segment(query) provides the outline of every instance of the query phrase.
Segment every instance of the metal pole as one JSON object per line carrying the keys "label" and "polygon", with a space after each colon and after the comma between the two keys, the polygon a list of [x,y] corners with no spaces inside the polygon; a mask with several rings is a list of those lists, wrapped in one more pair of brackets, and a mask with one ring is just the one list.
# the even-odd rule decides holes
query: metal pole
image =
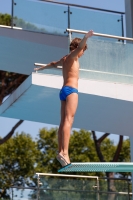
{"label": "metal pole", "polygon": [[12,189],[12,200],[13,200],[13,187]]}
{"label": "metal pole", "polygon": [[[123,40],[133,41],[133,38],[123,37],[111,35],[106,34],[96,33],[94,32],[93,36],[99,36],[109,38],[111,38]],[[72,29],[66,29],[66,31],[71,32],[79,33],[82,34],[86,34],[87,32],[88,31],[84,31]]]}
{"label": "metal pole", "polygon": [[124,37],[124,28],[123,19],[123,15],[121,13],[121,17],[122,29],[122,37]]}
{"label": "metal pole", "polygon": [[37,174],[37,200],[39,200],[39,174]]}
{"label": "metal pole", "polygon": [[53,0],[40,0],[40,1],[52,3],[56,4],[67,5],[76,7],[89,9],[99,11],[112,13],[121,14],[125,14],[125,12],[123,12],[111,10],[104,9],[98,8],[87,6],[80,5],[78,4],[66,3],[62,1],[63,2],[59,1],[61,2]]}
{"label": "metal pole", "polygon": [[70,6],[68,4],[68,27],[70,30]]}
{"label": "metal pole", "polygon": [[[122,32],[122,37],[124,37],[124,28],[123,19],[123,15],[121,13],[121,20]],[[123,42],[124,44],[124,39]]]}
{"label": "metal pole", "polygon": [[[70,14],[71,14],[70,10],[70,6],[68,4],[68,27],[70,30]],[[69,47],[72,39],[71,38],[71,34],[73,33],[69,32],[69,36],[68,47]],[[68,48],[68,53],[70,53],[70,50]]]}
{"label": "metal pole", "polygon": [[130,200],[130,196],[129,187],[129,181],[127,181],[128,187],[128,200]]}
{"label": "metal pole", "polygon": [[11,28],[13,28],[13,22],[14,10],[14,0],[12,0],[11,11]]}
{"label": "metal pole", "polygon": [[99,194],[100,196],[99,191],[99,178],[97,178],[97,200],[100,200],[100,197]]}

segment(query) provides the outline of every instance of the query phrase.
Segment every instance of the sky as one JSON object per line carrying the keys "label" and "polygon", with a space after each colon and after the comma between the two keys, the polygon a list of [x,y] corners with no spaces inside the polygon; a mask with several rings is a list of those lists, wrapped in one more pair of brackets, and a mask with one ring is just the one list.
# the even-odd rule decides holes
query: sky
{"label": "sky", "polygon": [[[124,0],[81,0],[83,1],[79,0],[56,0],[54,1],[69,3],[77,4],[82,5],[98,8],[107,9],[109,10],[122,11],[122,12],[125,11],[124,4]],[[5,13],[11,13],[11,0],[0,0],[0,12]],[[19,0],[21,1],[23,0]],[[17,0],[16,1],[17,3]]]}
{"label": "sky", "polygon": [[[102,8],[103,9],[119,11],[123,12],[125,11],[124,4],[124,0],[81,0],[83,1],[79,0],[55,0],[59,2],[64,2],[82,5],[98,8]],[[22,125],[19,126],[15,131],[20,133],[23,131],[32,135],[33,138],[37,138],[36,137],[39,132],[39,129],[44,128],[44,127],[49,129],[50,128],[55,127],[55,126],[42,123],[24,121]],[[0,117],[0,136],[3,137],[8,133],[18,120]],[[11,14],[11,0],[0,0],[0,13],[7,13]],[[116,144],[118,137],[118,136],[111,134],[110,138],[112,141],[113,139]],[[103,134],[98,132],[97,131],[97,136],[99,137]],[[21,1],[26,1],[24,0],[18,0]],[[127,138],[126,136],[125,138]],[[17,3],[17,0],[16,1]]]}

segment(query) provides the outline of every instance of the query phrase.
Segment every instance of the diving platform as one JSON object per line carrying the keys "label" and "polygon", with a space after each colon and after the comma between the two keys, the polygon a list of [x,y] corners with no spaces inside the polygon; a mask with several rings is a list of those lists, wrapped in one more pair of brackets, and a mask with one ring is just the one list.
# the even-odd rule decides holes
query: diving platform
{"label": "diving platform", "polygon": [[88,162],[84,163],[72,163],[58,170],[58,172],[133,172],[133,163],[123,162],[111,162],[113,163],[109,162],[104,163],[96,162]]}
{"label": "diving platform", "polygon": [[[77,128],[81,129],[92,130],[102,132],[115,133],[113,134],[132,136],[133,125],[132,121],[133,111],[133,85],[127,84],[115,83],[93,80],[81,79],[80,77],[79,82],[79,102],[76,115],[74,121],[73,128]],[[44,123],[48,124],[59,125],[60,121],[60,107],[59,92],[62,86],[63,78],[59,75],[46,74],[40,73],[32,73],[10,96],[6,99],[0,107],[0,116],[5,117],[19,119]]]}
{"label": "diving platform", "polygon": [[[133,49],[133,45],[129,43],[121,43],[90,39],[88,42],[89,48],[80,60],[79,93],[79,102],[73,125],[73,128],[76,128],[111,133],[121,135],[132,136],[133,125],[132,121],[133,117],[133,67],[132,69],[133,58],[132,53]],[[22,30],[0,28],[0,36],[1,46],[0,50],[2,57],[0,65],[0,70],[6,70],[12,72],[25,74],[29,76],[3,103],[0,107],[0,116],[10,118],[12,118],[38,122],[55,125],[59,126],[60,120],[60,107],[59,92],[62,87],[63,80],[61,70],[57,69],[47,69],[39,73],[33,73],[34,65],[35,62],[48,63],[53,60],[57,60],[68,53],[69,40],[68,36],[62,36],[29,32]]]}

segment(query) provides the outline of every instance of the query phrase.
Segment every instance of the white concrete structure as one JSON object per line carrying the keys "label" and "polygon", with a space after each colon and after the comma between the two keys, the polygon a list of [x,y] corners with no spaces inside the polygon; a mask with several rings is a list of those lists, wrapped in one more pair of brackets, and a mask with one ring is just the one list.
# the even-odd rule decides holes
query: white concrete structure
{"label": "white concrete structure", "polygon": [[[130,136],[132,135],[133,125],[132,121],[133,115],[133,85],[114,83],[83,79],[79,79],[79,103],[73,127],[78,128],[82,128],[84,129],[98,131]],[[59,125],[60,117],[60,103],[58,95],[61,87],[62,87],[62,76],[34,73],[32,73],[22,84],[17,90],[13,92],[8,99],[4,102],[0,108],[0,116],[6,117],[26,120],[46,123],[50,124]]]}

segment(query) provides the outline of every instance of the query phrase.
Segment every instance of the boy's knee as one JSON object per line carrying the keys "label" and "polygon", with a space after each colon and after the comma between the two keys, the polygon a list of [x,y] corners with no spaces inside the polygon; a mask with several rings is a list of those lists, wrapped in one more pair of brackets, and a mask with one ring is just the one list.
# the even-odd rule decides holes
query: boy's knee
{"label": "boy's knee", "polygon": [[65,120],[70,126],[72,125],[74,120],[74,116],[67,116]]}

